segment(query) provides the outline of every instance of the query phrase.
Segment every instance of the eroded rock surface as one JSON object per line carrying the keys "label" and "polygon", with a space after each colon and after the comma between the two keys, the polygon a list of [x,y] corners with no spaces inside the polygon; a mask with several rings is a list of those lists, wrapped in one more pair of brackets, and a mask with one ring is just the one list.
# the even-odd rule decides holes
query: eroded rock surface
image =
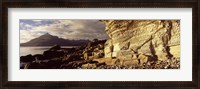
{"label": "eroded rock surface", "polygon": [[174,58],[179,58],[180,56],[180,21],[178,20],[102,20],[102,22],[106,25],[106,29],[105,30],[109,37],[105,44],[104,50],[105,54],[105,58],[111,58],[123,60],[135,60],[134,64],[138,62],[136,60],[140,61],[137,63],[145,62],[151,60],[158,60],[163,61]]}

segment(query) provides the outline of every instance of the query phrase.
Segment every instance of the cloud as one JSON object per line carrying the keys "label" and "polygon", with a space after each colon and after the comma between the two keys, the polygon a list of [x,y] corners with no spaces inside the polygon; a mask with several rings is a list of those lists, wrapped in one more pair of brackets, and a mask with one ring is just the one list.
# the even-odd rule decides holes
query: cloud
{"label": "cloud", "polygon": [[[107,39],[108,37],[105,32],[104,29],[105,29],[105,25],[99,21],[97,20],[45,20],[40,20],[41,25],[35,25],[35,23],[30,23],[27,24],[25,20],[22,24],[21,22],[19,23],[23,25],[20,25],[20,38],[21,42],[26,42],[32,39],[40,36],[46,33],[57,36],[61,38],[68,39],[75,39],[73,40],[82,39],[87,39],[91,40],[95,38],[100,39]],[[32,22],[36,21],[34,20],[32,20]],[[39,21],[38,19],[36,22]],[[27,30],[22,30],[25,29]]]}
{"label": "cloud", "polygon": [[20,43],[23,43],[35,38],[41,36],[43,34],[41,33],[32,32],[31,30],[20,30]]}
{"label": "cloud", "polygon": [[43,20],[33,20],[31,21],[37,22],[41,22]]}

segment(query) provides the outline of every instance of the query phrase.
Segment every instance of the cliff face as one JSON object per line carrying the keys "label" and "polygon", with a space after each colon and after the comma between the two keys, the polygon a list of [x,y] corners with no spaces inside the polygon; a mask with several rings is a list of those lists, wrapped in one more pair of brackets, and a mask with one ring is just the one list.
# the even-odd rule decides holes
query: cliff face
{"label": "cliff face", "polygon": [[[142,57],[143,60],[146,57],[152,57],[153,59],[160,60],[165,60],[173,58],[179,58],[180,56],[180,21],[178,20],[102,20],[102,22],[106,25],[106,29],[105,30],[109,37],[109,38],[105,44],[104,53],[105,51],[105,57],[108,58],[115,58],[123,60],[135,59],[139,59]],[[141,56],[141,55],[145,55],[146,56]],[[140,62],[142,61],[141,59]]]}

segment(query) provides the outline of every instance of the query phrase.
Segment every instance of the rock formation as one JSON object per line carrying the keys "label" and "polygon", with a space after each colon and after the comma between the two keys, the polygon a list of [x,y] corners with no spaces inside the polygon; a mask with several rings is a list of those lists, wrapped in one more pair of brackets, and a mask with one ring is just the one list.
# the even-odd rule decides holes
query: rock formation
{"label": "rock formation", "polygon": [[84,49],[83,51],[84,59],[87,60],[91,60],[101,58],[105,57],[104,56],[104,44],[106,41],[107,40],[102,40],[94,39],[93,41],[88,43]]}
{"label": "rock formation", "polygon": [[136,61],[133,63],[141,63],[146,62],[152,59],[152,60],[156,60],[165,61],[174,58],[178,58],[179,60],[180,54],[180,21],[178,20],[101,20],[106,26],[105,30],[109,37],[110,38],[106,41],[104,50],[105,54],[105,58],[117,59],[122,60],[129,60]]}

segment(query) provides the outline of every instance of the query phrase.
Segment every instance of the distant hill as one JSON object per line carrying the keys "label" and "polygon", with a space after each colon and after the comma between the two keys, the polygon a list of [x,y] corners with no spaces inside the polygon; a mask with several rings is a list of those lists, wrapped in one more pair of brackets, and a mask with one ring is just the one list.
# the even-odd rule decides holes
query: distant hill
{"label": "distant hill", "polygon": [[60,38],[56,37],[58,36],[53,36],[48,33],[46,34],[45,34],[37,38],[31,40],[25,43],[21,43],[20,46],[52,46],[56,44],[60,45],[61,46],[79,46],[87,44],[87,43],[91,41],[89,40],[71,40]]}

